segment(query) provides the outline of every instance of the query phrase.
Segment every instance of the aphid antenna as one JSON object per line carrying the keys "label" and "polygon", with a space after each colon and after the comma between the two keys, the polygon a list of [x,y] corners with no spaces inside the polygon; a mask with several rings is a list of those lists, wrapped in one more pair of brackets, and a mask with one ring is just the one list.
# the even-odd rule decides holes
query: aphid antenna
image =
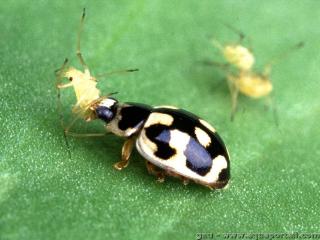
{"label": "aphid antenna", "polygon": [[239,35],[239,42],[242,42],[245,37],[246,37],[244,33],[230,24],[223,21],[220,22],[224,25],[224,26],[238,35]]}
{"label": "aphid antenna", "polygon": [[263,72],[263,76],[269,76],[271,71],[272,66],[276,63],[285,59],[286,58],[293,52],[300,49],[300,48],[304,47],[304,42],[302,41],[292,46],[286,50],[275,56],[269,60],[265,67]]}
{"label": "aphid antenna", "polygon": [[252,47],[252,42],[250,37],[245,35],[243,32],[230,24],[225,22],[221,20],[220,22],[227,28],[238,35],[239,37],[239,44],[242,44],[245,38],[246,40],[247,38],[247,42],[249,47],[250,48],[248,48],[251,52],[253,48]]}
{"label": "aphid antenna", "polygon": [[84,26],[84,22],[86,14],[85,8],[83,8],[83,12],[81,17],[80,24],[78,32],[77,41],[77,48],[76,53],[80,62],[80,63],[83,67],[85,72],[89,72],[89,69],[84,60],[81,51],[81,37],[83,30]]}
{"label": "aphid antenna", "polygon": [[122,70],[117,70],[101,74],[96,75],[97,80],[99,78],[108,77],[112,75],[118,74],[122,74],[134,72],[139,71],[139,69],[120,69]]}

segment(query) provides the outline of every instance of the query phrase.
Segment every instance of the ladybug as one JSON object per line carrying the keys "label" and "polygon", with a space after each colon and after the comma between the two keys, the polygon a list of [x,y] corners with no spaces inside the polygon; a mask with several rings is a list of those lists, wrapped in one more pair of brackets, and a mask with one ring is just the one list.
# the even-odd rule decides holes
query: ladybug
{"label": "ladybug", "polygon": [[163,182],[166,175],[180,178],[185,185],[191,180],[197,183],[213,189],[218,189],[226,187],[230,177],[230,166],[229,155],[226,147],[222,140],[213,127],[208,123],[190,112],[170,106],[166,106],[152,107],[148,105],[137,103],[120,103],[114,98],[108,97],[98,99],[89,107],[96,119],[100,119],[105,122],[105,126],[108,131],[118,136],[126,138],[122,150],[121,160],[114,165],[116,169],[121,170],[128,166],[131,153],[134,145],[142,157],[145,158],[148,172],[152,174],[156,175],[158,181]]}

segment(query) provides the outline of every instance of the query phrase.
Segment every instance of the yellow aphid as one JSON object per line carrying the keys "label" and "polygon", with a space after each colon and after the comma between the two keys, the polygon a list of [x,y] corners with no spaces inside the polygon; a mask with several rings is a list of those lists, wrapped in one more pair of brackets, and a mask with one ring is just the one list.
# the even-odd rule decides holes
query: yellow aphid
{"label": "yellow aphid", "polygon": [[[58,106],[60,111],[60,115],[61,125],[63,126],[65,135],[82,136],[100,136],[106,134],[85,134],[71,133],[70,130],[73,125],[78,119],[82,119],[86,121],[90,121],[94,119],[96,115],[92,107],[95,103],[103,98],[100,91],[97,87],[97,79],[91,75],[88,67],[85,62],[81,52],[80,45],[80,39],[84,23],[85,13],[85,8],[81,18],[80,27],[78,32],[77,45],[77,56],[82,67],[83,71],[77,69],[73,67],[67,67],[68,60],[66,59],[64,63],[61,68],[57,72],[57,81],[56,85],[58,92]],[[69,87],[73,88],[76,96],[77,101],[76,102],[72,109],[72,113],[75,115],[72,121],[65,127],[62,111],[62,106],[60,98],[60,89],[69,88]],[[130,72],[137,71],[137,69],[127,69],[123,70],[120,70],[107,73],[100,75],[96,75],[99,77],[104,77],[109,76],[113,74],[120,73],[125,73]],[[61,83],[61,79],[67,79],[70,81],[67,83]]]}
{"label": "yellow aphid", "polygon": [[[92,76],[91,76],[89,71],[87,69],[83,72],[72,67],[71,67],[65,72],[64,76],[70,80],[70,82],[67,86],[73,87],[76,95],[77,101],[73,108],[73,113],[78,114],[82,117],[87,120],[87,118],[91,115],[89,107],[91,103],[100,97],[100,90],[96,87],[97,83],[96,79]],[[59,88],[63,88],[63,86]]]}
{"label": "yellow aphid", "polygon": [[227,78],[228,78],[229,82],[230,80],[240,92],[245,95],[254,98],[259,98],[267,96],[270,94],[273,88],[272,84],[268,78],[262,75],[257,74],[252,72],[248,72],[242,71],[236,76],[232,74],[228,74]]}
{"label": "yellow aphid", "polygon": [[237,106],[237,102],[239,93],[252,98],[257,99],[266,97],[266,101],[269,106],[272,102],[270,95],[273,89],[272,83],[269,77],[273,64],[280,59],[285,57],[294,50],[302,47],[303,43],[301,42],[285,51],[275,58],[271,59],[267,65],[265,65],[263,72],[260,73],[254,70],[255,58],[250,49],[242,45],[242,41],[245,35],[231,26],[227,25],[226,26],[240,35],[240,39],[239,43],[236,43],[223,45],[218,41],[214,39],[212,41],[213,45],[220,50],[226,62],[225,64],[215,62],[211,62],[212,64],[222,68],[226,73],[226,78],[227,78],[230,91],[232,104],[231,119],[233,119]]}

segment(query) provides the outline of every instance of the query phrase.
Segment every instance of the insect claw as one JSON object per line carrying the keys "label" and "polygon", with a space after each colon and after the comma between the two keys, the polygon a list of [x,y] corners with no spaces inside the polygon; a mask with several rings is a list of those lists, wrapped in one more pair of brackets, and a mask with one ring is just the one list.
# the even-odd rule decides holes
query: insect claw
{"label": "insect claw", "polygon": [[131,72],[139,71],[139,69],[129,69],[126,71]]}
{"label": "insect claw", "polygon": [[158,176],[156,181],[160,183],[163,183],[165,181],[165,177],[162,175],[160,175]]}
{"label": "insect claw", "polygon": [[183,185],[186,185],[184,186],[188,185],[190,181],[188,180],[190,179],[184,178],[183,177],[182,183],[183,181]]}

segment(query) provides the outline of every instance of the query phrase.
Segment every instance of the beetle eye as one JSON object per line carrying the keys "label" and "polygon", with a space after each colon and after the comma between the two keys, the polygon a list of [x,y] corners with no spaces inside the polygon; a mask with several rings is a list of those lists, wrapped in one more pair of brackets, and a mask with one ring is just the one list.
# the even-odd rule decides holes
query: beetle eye
{"label": "beetle eye", "polygon": [[71,81],[74,79],[71,77],[69,77],[68,80]]}

